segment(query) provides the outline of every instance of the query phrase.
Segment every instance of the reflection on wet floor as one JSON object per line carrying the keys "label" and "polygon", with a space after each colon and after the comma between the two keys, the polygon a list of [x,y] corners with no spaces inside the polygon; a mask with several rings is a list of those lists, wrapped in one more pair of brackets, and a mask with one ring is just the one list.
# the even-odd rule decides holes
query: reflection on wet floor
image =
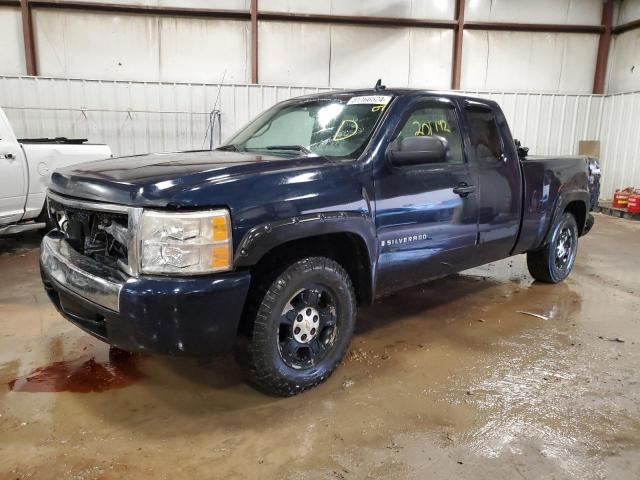
{"label": "reflection on wet floor", "polygon": [[522,255],[400,292],[360,311],[354,341],[340,368],[325,384],[289,400],[266,397],[245,384],[231,356],[208,359],[110,357],[108,347],[63,321],[49,304],[37,278],[37,250],[0,256],[0,351],[0,383],[17,381],[0,392],[0,478],[162,478],[287,478],[291,479],[378,478],[457,478],[480,479],[511,478],[640,478],[640,383],[636,372],[640,360],[638,320],[640,281],[635,253],[640,243],[628,236],[640,229],[601,216],[592,233],[582,241],[575,271],[569,281],[554,286],[532,282]]}

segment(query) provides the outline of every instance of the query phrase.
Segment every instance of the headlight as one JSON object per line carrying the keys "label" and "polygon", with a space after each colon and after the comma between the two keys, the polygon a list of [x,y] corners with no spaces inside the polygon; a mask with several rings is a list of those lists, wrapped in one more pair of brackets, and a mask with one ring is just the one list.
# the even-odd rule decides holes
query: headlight
{"label": "headlight", "polygon": [[230,216],[228,210],[219,210],[177,213],[145,210],[142,214],[139,236],[141,267],[141,273],[158,274],[176,273],[181,274],[201,274],[229,270],[232,266],[232,245]]}

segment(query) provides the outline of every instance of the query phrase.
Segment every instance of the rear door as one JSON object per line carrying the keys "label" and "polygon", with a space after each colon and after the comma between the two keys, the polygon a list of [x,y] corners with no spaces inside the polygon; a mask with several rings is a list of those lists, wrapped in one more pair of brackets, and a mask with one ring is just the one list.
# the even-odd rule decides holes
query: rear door
{"label": "rear door", "polygon": [[[375,170],[374,177],[376,201],[376,223],[380,247],[378,271],[378,290],[384,293],[463,269],[472,263],[477,231],[477,197],[473,189],[476,179],[466,159],[459,117],[455,104],[447,99],[423,97],[416,99],[407,106],[392,135],[391,142],[412,136],[437,135],[447,140],[450,151],[448,161],[403,168],[392,167],[385,155],[378,158],[381,163]],[[457,194],[454,189],[466,185],[468,193]]]}
{"label": "rear door", "polygon": [[520,226],[522,195],[521,175],[519,161],[508,126],[501,111],[491,103],[485,103],[478,101],[465,101],[465,119],[468,125],[471,155],[477,167],[478,178],[477,193],[479,224],[479,245],[477,251],[477,263],[482,264],[509,256],[516,242]]}
{"label": "rear door", "polygon": [[21,148],[12,130],[4,113],[0,109],[0,225],[11,223],[20,220],[23,216],[26,199],[27,187],[27,176],[25,159]]}

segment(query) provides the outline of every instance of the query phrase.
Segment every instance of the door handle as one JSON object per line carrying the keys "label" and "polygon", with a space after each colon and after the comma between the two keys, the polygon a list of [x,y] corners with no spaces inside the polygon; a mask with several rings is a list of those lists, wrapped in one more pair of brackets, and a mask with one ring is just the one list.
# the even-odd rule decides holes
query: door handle
{"label": "door handle", "polygon": [[1,158],[4,158],[8,160],[12,160],[15,159],[15,155],[12,153],[7,153],[3,155],[0,155]]}
{"label": "door handle", "polygon": [[469,185],[465,182],[461,182],[457,186],[453,188],[453,192],[463,198],[467,196],[475,191],[475,186],[471,185]]}

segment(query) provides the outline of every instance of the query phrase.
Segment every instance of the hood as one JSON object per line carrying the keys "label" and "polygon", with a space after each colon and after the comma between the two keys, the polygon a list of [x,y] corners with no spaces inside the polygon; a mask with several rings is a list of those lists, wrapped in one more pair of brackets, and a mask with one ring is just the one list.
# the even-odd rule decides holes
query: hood
{"label": "hood", "polygon": [[[208,189],[217,184],[226,184],[248,177],[265,174],[283,173],[318,167],[330,161],[322,157],[286,157],[238,152],[212,151],[207,150],[175,153],[142,155],[109,159],[89,162],[58,170],[52,174],[49,187],[55,192],[73,197],[119,204],[141,206],[164,206],[181,203],[180,196],[196,190]],[[215,198],[209,198],[210,205],[217,203]]]}

